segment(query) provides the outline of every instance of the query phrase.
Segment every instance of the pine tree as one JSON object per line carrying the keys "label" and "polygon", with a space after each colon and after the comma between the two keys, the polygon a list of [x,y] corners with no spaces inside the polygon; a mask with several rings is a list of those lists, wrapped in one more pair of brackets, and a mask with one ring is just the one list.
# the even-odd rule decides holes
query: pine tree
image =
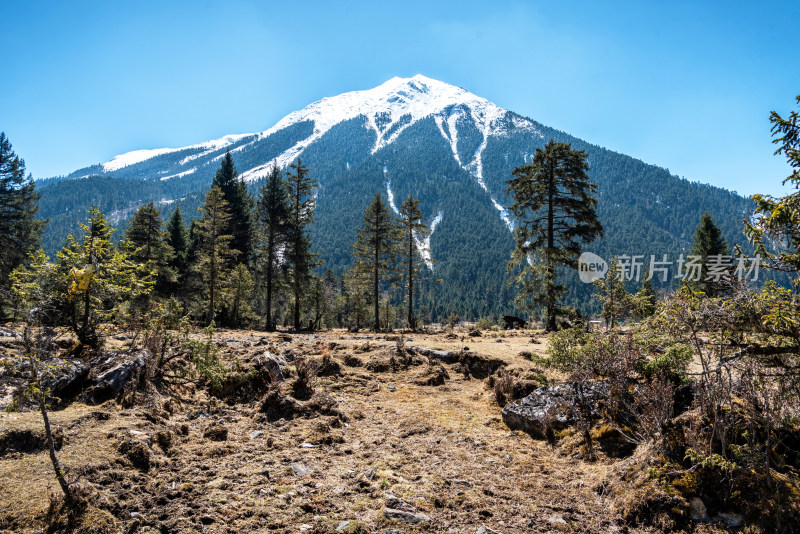
{"label": "pine tree", "polygon": [[710,214],[706,211],[702,216],[699,224],[696,229],[690,255],[699,257],[701,264],[699,280],[688,282],[692,288],[703,292],[708,296],[716,296],[724,291],[725,280],[721,278],[716,280],[709,276],[708,268],[709,258],[727,256],[729,252],[728,246],[719,228],[714,222]]}
{"label": "pine tree", "polygon": [[167,235],[167,242],[174,252],[169,265],[175,272],[177,276],[178,282],[184,281],[187,271],[189,248],[189,238],[187,229],[180,208],[179,203],[176,208],[168,220],[166,229]]}
{"label": "pine tree", "polygon": [[251,306],[254,284],[252,277],[249,270],[245,264],[239,264],[231,271],[229,280],[226,285],[227,293],[228,323],[234,327],[238,327],[250,319],[252,310]]}
{"label": "pine tree", "polygon": [[652,316],[655,312],[658,300],[658,296],[655,290],[652,281],[652,277],[646,272],[639,290],[635,294],[631,296],[632,315],[635,320],[641,320]]}
{"label": "pine tree", "polygon": [[307,226],[313,222],[313,215],[315,207],[315,201],[312,195],[312,190],[318,183],[308,175],[308,170],[299,157],[296,162],[291,164],[287,176],[289,203],[286,254],[291,279],[293,295],[293,324],[295,329],[300,330],[301,304],[301,298],[312,268],[317,265],[317,255],[311,252],[310,238],[307,233]]}
{"label": "pine tree", "polygon": [[111,239],[114,230],[100,211],[93,207],[89,211],[89,224],[79,223],[84,235],[80,242],[70,235],[64,248],[57,253],[56,280],[52,282],[57,307],[64,312],[68,323],[77,336],[81,344],[97,348],[101,340],[97,330],[101,324],[109,320],[116,305],[125,300],[134,299],[152,289],[154,273],[146,267],[131,260],[126,251],[115,247]]}
{"label": "pine tree", "polygon": [[206,290],[208,302],[207,314],[209,324],[213,324],[216,312],[220,304],[219,297],[223,289],[234,255],[231,246],[232,236],[227,233],[231,216],[228,210],[228,202],[224,199],[220,188],[214,185],[206,196],[203,205],[197,209],[203,214],[195,226],[195,230],[198,247],[193,270],[200,275]]}
{"label": "pine tree", "polygon": [[[756,250],[766,261],[767,268],[788,274],[796,291],[800,291],[800,113],[794,110],[784,117],[772,110],[770,118],[773,143],[779,145],[774,154],[784,154],[792,173],[784,180],[784,184],[789,183],[794,187],[794,192],[778,198],[767,195],[756,194],[751,198],[756,204],[756,216],[750,221],[745,221],[745,233],[751,242],[756,245]],[[794,99],[800,107],[800,94]],[[769,245],[780,244],[776,249]]]}
{"label": "pine tree", "polygon": [[607,328],[613,330],[617,322],[628,315],[631,305],[631,301],[630,296],[625,288],[624,281],[619,262],[616,257],[611,259],[608,270],[604,277],[593,282],[599,291],[594,296],[598,297],[602,303],[602,315],[605,319]]}
{"label": "pine tree", "polygon": [[215,176],[212,184],[220,189],[227,203],[230,214],[230,220],[225,234],[232,235],[231,248],[236,251],[236,263],[248,263],[251,257],[252,249],[252,221],[251,216],[253,205],[253,200],[244,182],[239,176],[229,150],[227,151]]}
{"label": "pine tree", "polygon": [[514,200],[510,207],[519,225],[514,232],[515,247],[509,269],[519,268],[515,279],[521,290],[516,303],[521,306],[544,305],[546,309],[546,330],[551,331],[556,329],[557,304],[567,288],[556,282],[558,267],[576,267],[582,244],[587,244],[604,233],[596,214],[597,200],[593,195],[598,187],[590,181],[587,173],[586,152],[572,149],[569,144],[551,141],[543,148],[537,148],[531,163],[514,169],[513,178],[508,181],[507,193],[512,193]]}
{"label": "pine tree", "polygon": [[399,221],[402,229],[402,248],[405,255],[407,291],[407,319],[409,328],[416,329],[417,322],[413,312],[414,281],[417,270],[417,261],[419,257],[419,252],[417,246],[418,239],[421,243],[425,235],[429,233],[427,227],[422,223],[423,219],[418,200],[410,196],[401,204]]}
{"label": "pine tree", "polygon": [[254,249],[257,253],[259,269],[263,275],[266,288],[266,330],[273,330],[275,326],[272,315],[273,297],[277,277],[281,263],[284,259],[281,252],[288,242],[289,223],[289,212],[286,185],[276,164],[272,169],[265,184],[260,188],[256,211],[257,237]]}
{"label": "pine tree", "polygon": [[9,276],[14,269],[26,260],[29,254],[38,248],[43,230],[48,221],[35,220],[38,209],[39,194],[35,190],[35,185],[30,175],[25,177],[25,163],[13,152],[11,144],[3,132],[0,132],[0,252],[0,314],[1,319],[3,315],[3,296],[9,287]]}
{"label": "pine tree", "polygon": [[365,265],[360,263],[355,263],[347,273],[343,276],[343,290],[345,302],[345,314],[348,318],[348,323],[351,329],[357,332],[361,327],[362,323],[366,321],[369,314],[369,306],[371,299],[371,285],[369,279],[369,273],[365,272]]}
{"label": "pine tree", "polygon": [[381,286],[395,270],[397,261],[399,229],[396,219],[392,216],[388,208],[382,201],[379,192],[364,213],[364,227],[358,230],[357,240],[353,246],[353,254],[359,267],[358,272],[363,275],[368,275],[371,282],[371,295],[374,312],[374,331],[380,331],[380,308]]}
{"label": "pine tree", "polygon": [[138,208],[126,229],[125,242],[130,248],[130,255],[131,259],[142,264],[156,273],[155,290],[162,294],[166,294],[170,287],[177,279],[176,272],[171,266],[175,254],[168,242],[168,235],[163,229],[163,223],[160,210],[158,210],[152,201]]}

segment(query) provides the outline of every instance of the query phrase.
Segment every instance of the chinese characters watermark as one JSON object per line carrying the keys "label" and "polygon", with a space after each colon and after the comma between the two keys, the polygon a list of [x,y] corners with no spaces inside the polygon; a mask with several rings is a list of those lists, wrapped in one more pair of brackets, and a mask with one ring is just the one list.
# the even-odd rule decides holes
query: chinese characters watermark
{"label": "chinese characters watermark", "polygon": [[[616,257],[622,279],[628,281],[654,280],[665,283],[673,277],[678,279],[692,282],[705,281],[718,282],[735,279],[739,281],[754,281],[758,279],[761,260],[760,254],[752,257],[717,254],[708,256],[704,263],[702,256],[681,254],[674,261],[669,259],[667,253],[660,256],[650,255],[648,260],[645,255],[621,255]],[[578,260],[578,271],[580,279],[585,283],[590,283],[597,279],[604,277],[608,270],[608,263],[598,255],[585,251]]]}

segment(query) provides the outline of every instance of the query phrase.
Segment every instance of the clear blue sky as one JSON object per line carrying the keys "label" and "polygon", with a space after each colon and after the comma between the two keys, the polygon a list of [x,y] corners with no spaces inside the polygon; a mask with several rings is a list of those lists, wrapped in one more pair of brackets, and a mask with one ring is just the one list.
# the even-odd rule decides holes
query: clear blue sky
{"label": "clear blue sky", "polygon": [[757,192],[781,193],[781,180],[790,173],[784,159],[772,155],[768,118],[771,109],[786,113],[794,108],[794,96],[800,93],[800,41],[795,34],[800,20],[800,1],[710,2],[495,1],[438,3],[433,1],[376,2],[154,1],[42,2],[29,0],[2,0],[0,23],[3,79],[0,83],[0,126],[36,178],[64,174],[89,164],[107,161],[117,154],[136,149],[182,146],[230,134],[265,130],[288,113],[322,97],[378,85],[390,77],[422,74],[461,86],[508,109],[595,143],[670,169],[673,174],[750,194]]}

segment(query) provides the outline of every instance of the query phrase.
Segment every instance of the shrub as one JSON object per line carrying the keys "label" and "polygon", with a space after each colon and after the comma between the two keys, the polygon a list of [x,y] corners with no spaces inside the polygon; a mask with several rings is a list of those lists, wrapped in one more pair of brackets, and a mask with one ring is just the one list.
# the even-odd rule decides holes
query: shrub
{"label": "shrub", "polygon": [[668,379],[675,384],[680,384],[685,382],[687,378],[685,373],[693,358],[693,350],[687,345],[678,343],[668,347],[664,353],[656,356],[649,361],[640,365],[638,370],[645,378],[652,379],[658,376],[662,376]]}
{"label": "shrub", "polygon": [[558,331],[552,334],[549,339],[549,345],[548,352],[549,358],[540,363],[562,371],[571,371],[583,358],[583,353],[585,345],[589,342],[591,335],[578,328],[571,328]]}
{"label": "shrub", "polygon": [[513,399],[514,389],[514,379],[510,372],[504,369],[499,372],[498,376],[494,381],[493,389],[497,403],[501,406],[505,406],[509,401]]}
{"label": "shrub", "polygon": [[495,321],[490,317],[483,317],[475,324],[475,328],[479,330],[491,330],[493,326],[497,326]]}
{"label": "shrub", "polygon": [[300,356],[295,362],[295,368],[297,376],[292,384],[292,392],[296,398],[308,398],[313,394],[314,388],[314,380],[316,377],[318,368],[316,363],[312,359]]}

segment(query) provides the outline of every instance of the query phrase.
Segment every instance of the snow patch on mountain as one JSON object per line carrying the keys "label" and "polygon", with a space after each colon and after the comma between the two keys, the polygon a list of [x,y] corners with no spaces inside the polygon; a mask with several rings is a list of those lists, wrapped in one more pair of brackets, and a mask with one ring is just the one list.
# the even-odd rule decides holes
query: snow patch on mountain
{"label": "snow patch on mountain", "polygon": [[195,167],[185,171],[160,178],[161,182],[172,178],[179,178],[193,173],[198,169]]}
{"label": "snow patch on mountain", "polygon": [[116,156],[102,165],[103,172],[111,172],[166,154],[187,150],[204,150],[204,152],[190,156],[181,160],[180,165],[184,165],[192,160],[206,155],[214,151],[219,150],[253,134],[239,134],[237,135],[227,135],[221,138],[197,144],[179,148],[168,148],[132,151],[121,155]]}
{"label": "snow patch on mountain", "polygon": [[[429,233],[422,239],[415,233],[414,238],[415,243],[420,255],[428,267],[432,272],[433,268],[433,263],[431,254],[430,241],[432,235],[437,225],[441,222],[443,215],[440,210],[431,223]],[[394,194],[391,188],[391,182],[387,179],[386,184],[388,204],[396,215],[400,215],[400,212],[395,203]],[[384,167],[384,174],[388,173],[388,169]]]}
{"label": "snow patch on mountain", "polygon": [[500,217],[505,223],[509,230],[513,233],[515,226],[514,222],[509,212],[500,204],[492,197],[490,197],[491,201],[493,205],[500,213]]}
{"label": "snow patch on mountain", "polygon": [[[387,195],[387,199],[390,206],[393,212],[398,215],[400,214],[399,210],[395,204],[394,195],[391,189],[391,183],[388,179],[386,183]],[[384,166],[384,175],[387,171]]]}
{"label": "snow patch on mountain", "polygon": [[431,255],[431,248],[430,244],[433,233],[443,217],[443,213],[439,211],[431,223],[429,233],[421,240],[415,235],[415,241],[421,256],[430,270],[433,271],[433,261]]}
{"label": "snow patch on mountain", "polygon": [[103,172],[112,172],[137,163],[162,155],[178,151],[184,149],[178,148],[161,148],[163,149],[140,150],[132,151],[124,154],[118,155],[102,165]]}

